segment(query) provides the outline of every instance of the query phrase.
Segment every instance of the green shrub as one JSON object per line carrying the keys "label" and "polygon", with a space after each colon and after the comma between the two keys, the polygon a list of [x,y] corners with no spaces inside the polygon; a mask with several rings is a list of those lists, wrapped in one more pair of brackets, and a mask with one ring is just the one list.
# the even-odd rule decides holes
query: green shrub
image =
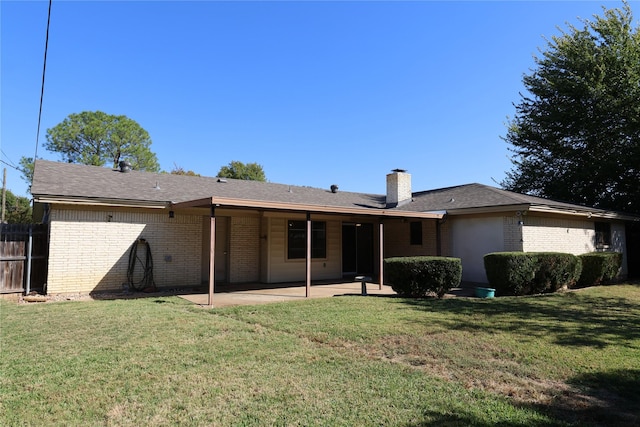
{"label": "green shrub", "polygon": [[537,267],[537,260],[528,253],[520,252],[498,252],[485,255],[484,260],[485,270],[490,286],[495,289],[497,295],[525,295],[531,293],[531,284],[535,276]]}
{"label": "green shrub", "polygon": [[538,264],[538,268],[535,275],[531,290],[533,294],[540,293],[551,293],[565,287],[569,288],[575,286],[580,276],[582,269],[582,264],[580,258],[574,255],[566,253],[544,252],[535,253]]}
{"label": "green shrub", "polygon": [[600,252],[596,253],[591,253],[583,254],[579,256],[582,262],[582,273],[577,283],[578,287],[596,286],[610,281],[616,277],[622,265],[622,254],[618,252]]}
{"label": "green shrub", "polygon": [[491,287],[496,289],[496,295],[525,295],[554,292],[561,288],[574,286],[580,276],[581,268],[581,262],[579,258],[571,254],[550,252],[498,252],[485,255],[484,259],[485,271]]}
{"label": "green shrub", "polygon": [[440,299],[447,291],[460,285],[462,274],[462,264],[459,258],[421,256],[422,257],[400,257],[384,259],[385,278],[391,285],[393,290],[401,296],[412,297],[424,297],[431,293],[435,293]]}

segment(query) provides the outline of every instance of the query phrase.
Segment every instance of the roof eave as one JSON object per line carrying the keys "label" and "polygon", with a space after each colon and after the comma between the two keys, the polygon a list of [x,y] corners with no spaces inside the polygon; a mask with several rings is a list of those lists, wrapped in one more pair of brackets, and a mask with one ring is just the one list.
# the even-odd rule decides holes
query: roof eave
{"label": "roof eave", "polygon": [[590,218],[633,221],[639,221],[640,217],[611,211],[607,211],[599,209],[586,207],[562,207],[546,205],[532,205],[529,210],[532,212],[551,213],[569,215]]}
{"label": "roof eave", "polygon": [[483,214],[498,213],[508,211],[525,211],[529,210],[530,206],[529,204],[514,204],[512,205],[484,206],[482,207],[474,207],[451,209],[446,210],[447,214],[452,216],[459,215],[479,214]]}
{"label": "roof eave", "polygon": [[458,215],[481,214],[505,212],[511,211],[532,212],[552,214],[567,215],[591,218],[615,220],[640,221],[640,217],[622,214],[615,212],[592,208],[576,206],[572,207],[568,206],[559,206],[536,204],[514,204],[512,205],[506,205],[449,209],[447,210],[447,214],[453,216]]}
{"label": "roof eave", "polygon": [[400,211],[402,210],[367,208],[358,208],[338,206],[319,205],[296,203],[288,203],[258,200],[237,199],[231,198],[213,197],[171,204],[176,209],[183,208],[206,207],[214,206],[261,209],[279,211],[307,212],[340,214],[359,215],[383,217],[408,218],[433,219],[442,219],[443,213]]}
{"label": "roof eave", "polygon": [[40,195],[33,195],[33,200],[37,203],[60,204],[65,204],[91,206],[131,207],[157,209],[162,209],[168,207],[171,203],[163,201],[132,200],[120,199],[91,198],[81,197],[60,196]]}

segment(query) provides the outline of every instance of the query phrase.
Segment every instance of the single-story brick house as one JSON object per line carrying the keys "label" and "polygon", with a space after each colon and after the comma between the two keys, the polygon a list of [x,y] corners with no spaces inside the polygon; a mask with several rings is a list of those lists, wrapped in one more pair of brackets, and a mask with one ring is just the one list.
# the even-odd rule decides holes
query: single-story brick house
{"label": "single-story brick house", "polygon": [[131,247],[144,238],[153,254],[153,276],[157,287],[195,286],[209,282],[211,296],[215,283],[263,283],[306,282],[308,290],[312,281],[351,278],[357,275],[368,275],[383,284],[383,258],[398,256],[427,255],[455,256],[462,259],[464,282],[487,283],[482,259],[486,253],[498,251],[559,251],[577,254],[599,250],[610,250],[625,253],[621,275],[626,275],[630,255],[637,264],[639,254],[627,252],[625,225],[638,217],[513,193],[478,183],[412,193],[410,173],[396,169],[386,176],[387,192],[383,195],[339,191],[335,185],[325,189],[241,180],[152,173],[37,160],[31,189],[36,219],[49,224],[49,251],[47,290],[50,294],[103,291],[121,289],[127,277]]}

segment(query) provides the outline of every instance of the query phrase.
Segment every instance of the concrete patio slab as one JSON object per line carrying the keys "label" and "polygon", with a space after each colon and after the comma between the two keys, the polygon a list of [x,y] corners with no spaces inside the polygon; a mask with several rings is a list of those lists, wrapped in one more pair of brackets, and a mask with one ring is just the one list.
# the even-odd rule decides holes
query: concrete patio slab
{"label": "concrete patio slab", "polygon": [[[229,306],[263,304],[277,302],[301,300],[306,299],[306,289],[304,285],[297,284],[285,287],[269,287],[267,286],[245,290],[237,290],[216,292],[213,297],[213,307],[216,308]],[[361,295],[361,282],[348,282],[344,283],[318,284],[311,286],[309,298],[325,298],[346,295]],[[367,283],[366,288],[367,294],[371,296],[382,295],[396,295],[390,286],[384,286],[380,290],[378,284]],[[183,294],[179,296],[199,306],[208,306],[208,293]]]}

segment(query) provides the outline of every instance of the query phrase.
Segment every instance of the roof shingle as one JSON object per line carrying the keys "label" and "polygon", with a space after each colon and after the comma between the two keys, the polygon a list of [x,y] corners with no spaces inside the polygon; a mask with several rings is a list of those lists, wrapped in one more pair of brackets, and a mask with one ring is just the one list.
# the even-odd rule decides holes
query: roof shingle
{"label": "roof shingle", "polygon": [[156,203],[180,203],[211,198],[221,198],[259,202],[308,205],[330,208],[350,208],[407,212],[431,212],[464,209],[495,208],[520,205],[541,206],[562,210],[585,211],[592,208],[525,195],[475,183],[413,193],[412,201],[387,210],[385,195],[338,191],[334,193],[327,189],[255,181],[179,175],[133,171],[125,173],[107,168],[42,160],[36,160],[31,193],[36,198],[67,198],[108,201],[128,201]]}

